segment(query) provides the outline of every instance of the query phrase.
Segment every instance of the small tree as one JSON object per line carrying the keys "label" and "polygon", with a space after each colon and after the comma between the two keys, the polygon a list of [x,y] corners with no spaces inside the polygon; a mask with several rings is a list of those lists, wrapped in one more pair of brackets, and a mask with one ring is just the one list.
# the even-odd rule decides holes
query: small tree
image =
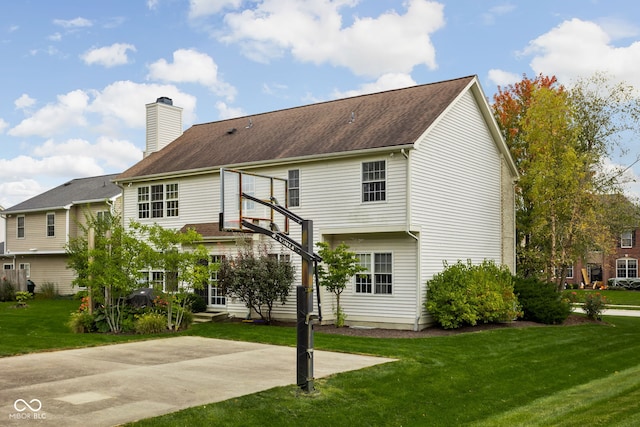
{"label": "small tree", "polygon": [[349,248],[344,242],[340,243],[335,249],[331,249],[330,245],[326,242],[318,242],[316,245],[320,248],[318,253],[322,258],[326,268],[322,265],[318,266],[319,283],[334,294],[336,297],[336,327],[343,327],[346,316],[340,304],[340,297],[350,279],[357,273],[365,270],[359,263],[359,259],[355,253],[348,250]]}
{"label": "small tree", "polygon": [[186,295],[193,289],[201,289],[209,277],[209,266],[200,261],[208,258],[208,253],[205,247],[199,243],[202,239],[201,235],[192,229],[182,232],[177,230],[164,228],[158,224],[144,225],[135,222],[131,224],[131,228],[151,244],[140,255],[148,266],[164,271],[166,284],[166,290],[169,294],[167,301],[167,326],[169,330],[179,330],[190,300]]}
{"label": "small tree", "polygon": [[[83,232],[79,237],[70,240],[66,246],[67,260],[67,265],[76,272],[76,277],[73,282],[74,286],[88,287],[92,297],[97,303],[104,307],[104,315],[110,331],[115,333],[122,332],[125,299],[137,286],[144,265],[140,255],[147,250],[148,245],[137,237],[125,230],[119,217],[112,217],[108,216],[99,218],[87,213],[85,224],[77,224]],[[95,241],[92,248],[90,248],[88,235],[95,234]]]}
{"label": "small tree", "polygon": [[295,269],[289,260],[269,254],[266,246],[260,246],[257,256],[250,244],[245,244],[239,250],[235,258],[224,258],[220,264],[218,272],[218,285],[226,295],[238,298],[250,309],[254,310],[259,316],[269,324],[272,319],[272,312],[275,302],[285,303],[295,276]]}

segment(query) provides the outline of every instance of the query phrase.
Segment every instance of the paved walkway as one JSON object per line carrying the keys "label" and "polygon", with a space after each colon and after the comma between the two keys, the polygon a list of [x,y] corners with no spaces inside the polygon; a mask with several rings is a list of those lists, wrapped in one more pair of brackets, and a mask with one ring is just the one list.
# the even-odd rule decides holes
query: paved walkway
{"label": "paved walkway", "polygon": [[[608,308],[603,310],[602,315],[605,316],[617,316],[636,317],[640,317],[640,310],[636,309],[624,309]],[[574,307],[574,312],[579,313],[584,313],[583,309],[579,307]],[[639,308],[636,306],[620,306],[623,307],[634,307]]]}
{"label": "paved walkway", "polygon": [[[27,426],[36,425],[67,426],[111,426],[173,412],[185,408],[228,399],[280,386],[290,385],[296,383],[296,348],[186,336],[113,345],[0,358],[0,426]],[[393,361],[392,359],[322,351],[315,351],[314,364],[314,377],[318,378]]]}

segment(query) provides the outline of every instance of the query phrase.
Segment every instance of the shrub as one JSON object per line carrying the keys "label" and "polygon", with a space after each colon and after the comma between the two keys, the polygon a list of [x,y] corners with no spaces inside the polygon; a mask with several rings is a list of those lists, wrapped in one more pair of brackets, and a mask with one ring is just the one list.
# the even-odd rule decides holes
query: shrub
{"label": "shrub", "polygon": [[519,316],[519,307],[517,299],[513,291],[513,277],[505,267],[499,267],[492,261],[485,261],[479,265],[472,265],[468,260],[466,264],[460,261],[454,265],[449,266],[445,264],[445,270],[435,275],[427,284],[428,289],[426,307],[433,317],[436,323],[447,329],[480,323],[485,323],[511,321]]}
{"label": "shrub", "polygon": [[71,314],[70,318],[67,324],[71,331],[75,333],[84,333],[91,332],[95,329],[94,316],[90,314],[86,311],[79,311]]}
{"label": "shrub", "polygon": [[601,320],[601,316],[607,302],[606,297],[598,292],[594,293],[589,293],[585,295],[585,299],[584,301],[583,308],[588,318],[594,320]]}
{"label": "shrub", "polygon": [[167,320],[165,316],[161,314],[153,312],[149,312],[143,314],[139,316],[135,322],[135,332],[139,334],[153,334],[160,333],[167,330]]}
{"label": "shrub", "polygon": [[5,278],[0,281],[0,301],[15,301],[15,288],[14,284]]}
{"label": "shrub", "polygon": [[33,297],[31,293],[27,291],[20,291],[15,293],[15,298],[17,302],[16,306],[19,307],[26,307],[27,305],[27,301]]}
{"label": "shrub", "polygon": [[562,298],[562,294],[558,292],[555,284],[543,282],[531,278],[525,279],[516,277],[515,281],[514,290],[522,307],[524,320],[548,324],[560,324],[564,322],[571,312],[571,305],[569,300]]}
{"label": "shrub", "polygon": [[56,299],[59,295],[56,283],[51,282],[43,282],[38,288],[38,293],[42,298],[47,299]]}
{"label": "shrub", "polygon": [[188,298],[188,305],[190,306],[192,314],[193,313],[197,313],[206,311],[207,308],[206,303],[203,297],[197,294],[190,294]]}

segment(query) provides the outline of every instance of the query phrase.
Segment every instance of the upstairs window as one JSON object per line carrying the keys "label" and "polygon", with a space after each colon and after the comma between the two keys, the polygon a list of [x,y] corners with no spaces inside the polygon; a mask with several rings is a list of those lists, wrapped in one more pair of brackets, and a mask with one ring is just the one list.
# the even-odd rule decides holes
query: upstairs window
{"label": "upstairs window", "polygon": [[633,246],[633,232],[631,231],[626,231],[622,233],[621,238],[621,248],[632,248]]}
{"label": "upstairs window", "polygon": [[156,184],[149,186],[138,187],[138,218],[142,219],[147,218],[178,217],[179,213],[179,193],[177,183],[170,184]]}
{"label": "upstairs window", "polygon": [[55,237],[55,213],[47,213],[46,216],[46,232],[47,237]]}
{"label": "upstairs window", "polygon": [[138,218],[142,219],[145,218],[149,218],[150,214],[149,197],[149,187],[138,187]]}
{"label": "upstairs window", "polygon": [[288,207],[300,207],[300,183],[299,170],[297,169],[295,170],[288,170]]}
{"label": "upstairs window", "polygon": [[385,201],[386,199],[386,161],[375,161],[373,162],[366,162],[362,163],[362,202]]}
{"label": "upstairs window", "polygon": [[17,225],[16,234],[17,238],[24,238],[25,236],[25,216],[23,215],[19,215],[21,216],[17,216]]}

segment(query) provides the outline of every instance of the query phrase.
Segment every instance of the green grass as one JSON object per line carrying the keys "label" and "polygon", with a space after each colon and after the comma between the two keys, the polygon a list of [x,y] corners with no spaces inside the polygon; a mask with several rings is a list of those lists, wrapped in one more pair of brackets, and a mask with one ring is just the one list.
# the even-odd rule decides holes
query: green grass
{"label": "green grass", "polygon": [[609,305],[629,305],[640,306],[640,291],[618,290],[566,290],[564,293],[575,292],[582,301],[587,293],[595,293],[597,292],[606,297]]}
{"label": "green grass", "polygon": [[83,347],[145,339],[150,338],[146,336],[103,334],[78,334],[72,333],[66,324],[72,311],[76,311],[80,305],[80,301],[68,299],[37,299],[29,300],[27,308],[15,308],[15,302],[0,302],[0,357],[39,351]]}
{"label": "green grass", "polygon": [[[535,425],[634,425],[640,416],[640,319],[608,318],[610,325],[554,326],[504,329],[442,337],[415,339],[381,339],[350,337],[317,333],[315,341],[318,349],[373,354],[397,358],[401,361],[317,380],[318,392],[308,396],[299,394],[294,386],[277,388],[236,399],[197,407],[132,424],[136,426],[185,426],[190,425],[259,426],[268,418],[270,425],[295,426],[361,425],[374,426],[426,425],[433,426],[469,425],[492,426]],[[212,324],[195,326],[194,333],[205,336],[257,340],[262,342],[293,343],[295,333],[284,328],[260,326]]]}
{"label": "green grass", "polygon": [[[131,424],[135,426],[187,426],[191,425],[254,426],[270,425],[295,426],[361,425],[374,426],[440,426],[463,425],[489,426],[542,425],[582,426],[587,425],[637,425],[640,421],[640,318],[610,317],[608,325],[594,324],[567,327],[553,326],[502,329],[440,337],[407,339],[379,339],[315,333],[316,349],[386,356],[400,359],[395,362],[316,380],[317,392],[308,395],[300,394],[295,386],[280,387],[227,401],[200,406]],[[63,324],[80,303],[66,300],[42,301],[35,300],[25,309],[15,309],[8,303],[0,303],[0,356],[56,348],[76,347],[148,338],[134,335],[71,334]],[[234,323],[196,325],[186,333],[200,336],[251,341],[294,346],[296,333],[294,328]]]}

